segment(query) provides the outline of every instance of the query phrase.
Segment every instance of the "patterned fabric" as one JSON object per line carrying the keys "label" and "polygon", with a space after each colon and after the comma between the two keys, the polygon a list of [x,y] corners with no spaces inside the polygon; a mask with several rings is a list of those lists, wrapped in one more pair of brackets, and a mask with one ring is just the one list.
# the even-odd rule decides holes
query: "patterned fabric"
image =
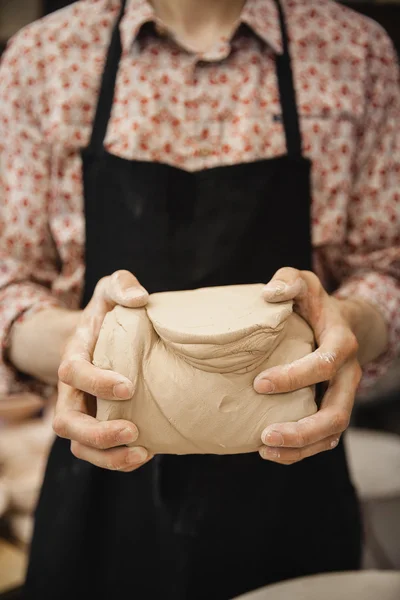
{"label": "patterned fabric", "polygon": [[[400,104],[399,75],[394,50],[386,33],[377,24],[329,0],[284,0],[290,36],[305,154],[313,160],[313,193],[312,220],[316,270],[328,288],[342,296],[360,296],[380,308],[390,327],[390,348],[386,355],[365,369],[364,383],[370,383],[384,372],[400,345],[400,132]],[[4,347],[11,324],[25,312],[57,304],[78,308],[84,277],[84,219],[80,149],[88,144],[105,55],[119,4],[119,0],[82,0],[25,28],[13,38],[3,58],[0,75],[0,341]],[[283,50],[276,7],[273,0],[247,0],[233,39],[220,39],[205,55],[196,55],[171,35],[157,18],[147,0],[130,0],[121,25],[123,56],[118,77],[113,112],[105,142],[108,151],[123,158],[166,162],[191,171],[285,154],[275,67],[275,55]],[[3,358],[0,362],[0,393],[28,389],[32,384],[21,379]]]}

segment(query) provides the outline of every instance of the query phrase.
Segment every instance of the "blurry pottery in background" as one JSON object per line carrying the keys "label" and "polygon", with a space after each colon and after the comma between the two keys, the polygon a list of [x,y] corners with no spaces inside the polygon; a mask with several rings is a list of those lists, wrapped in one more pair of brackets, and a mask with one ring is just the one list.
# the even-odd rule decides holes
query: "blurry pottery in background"
{"label": "blurry pottery in background", "polygon": [[45,408],[43,416],[37,414],[43,406],[43,400],[33,395],[25,394],[0,400],[0,515],[10,527],[15,538],[27,545],[30,541],[33,523],[33,514],[41,486],[48,455],[54,436],[52,428],[53,402]]}
{"label": "blurry pottery in background", "polygon": [[380,572],[372,570],[363,572],[331,573],[300,578],[272,585],[260,590],[241,596],[235,600],[398,600],[400,596],[400,573],[393,571]]}

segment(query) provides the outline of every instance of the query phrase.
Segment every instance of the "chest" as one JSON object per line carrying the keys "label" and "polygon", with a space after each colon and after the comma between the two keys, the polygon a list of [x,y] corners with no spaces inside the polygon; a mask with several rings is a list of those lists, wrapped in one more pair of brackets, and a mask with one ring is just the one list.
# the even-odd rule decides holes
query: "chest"
{"label": "chest", "polygon": [[[230,53],[225,59],[214,62],[203,62],[163,40],[151,39],[135,44],[130,53],[123,56],[117,77],[113,108],[105,141],[108,151],[124,158],[166,162],[190,170],[278,156],[285,153],[286,147],[282,121],[274,52],[254,36],[242,36],[235,40]],[[360,72],[360,57],[339,46],[327,49],[316,36],[303,47],[301,37],[292,41],[293,67],[305,154],[319,162],[323,156],[335,164],[337,170],[348,170],[355,152],[356,134],[363,108],[363,87]],[[50,79],[42,101],[48,104],[43,119],[43,128],[50,143],[61,150],[72,152],[86,146],[89,140],[106,50],[99,48],[83,61],[71,48],[59,63],[60,67]]]}

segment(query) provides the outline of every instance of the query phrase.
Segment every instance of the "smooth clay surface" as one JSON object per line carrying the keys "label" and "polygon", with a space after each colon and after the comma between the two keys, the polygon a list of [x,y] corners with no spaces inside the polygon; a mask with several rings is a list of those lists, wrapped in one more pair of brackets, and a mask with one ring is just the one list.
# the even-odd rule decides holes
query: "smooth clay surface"
{"label": "smooth clay surface", "polygon": [[138,425],[140,436],[135,445],[142,445],[154,454],[232,454],[256,451],[261,445],[261,434],[266,425],[286,421],[296,421],[317,411],[313,389],[309,388],[285,394],[265,396],[257,394],[253,388],[253,379],[267,367],[288,363],[313,351],[313,333],[305,321],[292,312],[292,303],[271,304],[264,301],[261,294],[262,284],[208,288],[191,291],[168,292],[151,295],[147,308],[129,309],[118,306],[106,316],[94,354],[94,364],[105,369],[111,369],[128,377],[134,383],[135,393],[130,401],[106,401],[99,399],[97,416],[100,420],[127,419]]}

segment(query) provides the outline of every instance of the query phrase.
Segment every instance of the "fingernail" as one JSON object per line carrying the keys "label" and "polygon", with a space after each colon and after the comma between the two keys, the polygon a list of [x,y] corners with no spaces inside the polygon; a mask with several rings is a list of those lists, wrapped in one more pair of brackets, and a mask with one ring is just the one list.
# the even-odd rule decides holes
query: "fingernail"
{"label": "fingernail", "polygon": [[332,449],[336,447],[337,446],[339,442],[339,438],[336,439],[332,441],[331,440],[330,446]]}
{"label": "fingernail", "polygon": [[113,393],[116,398],[123,399],[129,399],[132,397],[134,390],[132,384],[128,384],[123,382],[116,384],[113,389]]}
{"label": "fingernail", "polygon": [[274,296],[278,296],[282,294],[287,288],[287,284],[285,282],[278,280],[274,280],[265,285],[263,289],[263,292],[267,292],[269,294],[273,294]]}
{"label": "fingernail", "polygon": [[127,288],[125,291],[125,295],[130,297],[131,298],[143,298],[148,296],[148,293],[144,288],[136,286],[132,286],[134,287]]}
{"label": "fingernail", "polygon": [[275,447],[279,447],[284,445],[284,440],[282,434],[279,432],[274,430],[270,430],[265,432],[262,434],[262,440],[265,445]]}
{"label": "fingernail", "polygon": [[257,387],[257,391],[260,393],[268,394],[273,392],[275,388],[274,384],[269,380],[267,379],[260,378],[256,378],[255,382]]}
{"label": "fingernail", "polygon": [[136,448],[130,449],[127,455],[127,462],[132,465],[134,464],[138,464],[142,463],[146,460],[148,456],[148,452],[143,448]]}
{"label": "fingernail", "polygon": [[120,432],[118,436],[118,440],[121,444],[125,444],[132,443],[136,441],[138,437],[138,431],[132,428],[125,428]]}
{"label": "fingernail", "polygon": [[263,448],[261,451],[262,458],[267,459],[273,459],[280,458],[280,451],[274,448]]}

